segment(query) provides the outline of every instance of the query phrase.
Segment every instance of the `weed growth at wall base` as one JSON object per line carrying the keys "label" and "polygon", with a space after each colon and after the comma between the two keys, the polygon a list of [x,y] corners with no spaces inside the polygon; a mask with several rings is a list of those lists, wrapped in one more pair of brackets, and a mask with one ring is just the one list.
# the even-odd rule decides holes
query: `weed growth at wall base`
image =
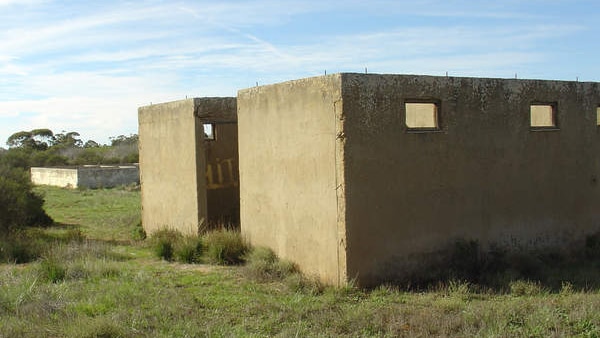
{"label": "weed growth at wall base", "polygon": [[[394,285],[381,286],[373,290],[326,287],[298,273],[290,271],[270,250],[257,248],[245,254],[246,265],[225,267],[166,264],[153,256],[154,252],[148,243],[128,240],[133,222],[128,209],[111,208],[111,213],[99,213],[109,221],[96,223],[94,215],[103,208],[100,204],[126,201],[137,193],[115,190],[89,193],[98,198],[92,204],[87,198],[72,191],[57,189],[50,204],[61,210],[61,222],[70,218],[74,224],[33,230],[31,235],[52,244],[43,250],[43,258],[27,264],[0,264],[0,337],[186,337],[206,336],[229,337],[257,336],[346,337],[366,336],[385,337],[543,337],[554,336],[577,337],[598,337],[600,333],[600,294],[595,290],[580,289],[576,284],[563,283],[557,292],[536,281],[516,280],[503,292],[480,288],[478,284],[462,280],[445,280],[424,292],[408,292]],[[116,232],[125,229],[118,242],[105,235],[106,227]],[[82,215],[81,205],[86,205],[87,214]],[[79,196],[79,202],[72,200],[72,196]],[[68,201],[61,207],[57,201]]]}

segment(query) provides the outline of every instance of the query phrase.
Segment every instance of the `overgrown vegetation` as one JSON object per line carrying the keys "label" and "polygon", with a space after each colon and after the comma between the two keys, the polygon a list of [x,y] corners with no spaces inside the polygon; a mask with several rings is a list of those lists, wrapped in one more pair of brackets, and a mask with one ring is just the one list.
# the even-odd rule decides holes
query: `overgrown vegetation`
{"label": "overgrown vegetation", "polygon": [[[337,288],[327,287],[299,273],[293,264],[279,259],[267,248],[246,248],[244,255],[234,254],[235,260],[244,260],[242,265],[208,265],[208,235],[187,237],[172,233],[159,235],[172,239],[172,262],[157,258],[154,245],[156,238],[132,240],[132,233],[139,233],[139,192],[126,189],[92,190],[70,190],[45,187],[34,190],[47,198],[47,211],[59,224],[48,228],[28,228],[22,235],[40,241],[42,249],[38,259],[26,264],[0,264],[0,337],[107,337],[262,336],[379,336],[400,337],[433,336],[539,337],[556,336],[594,337],[600,336],[600,293],[597,288],[564,281],[556,288],[541,280],[526,280],[517,275],[501,289],[482,287],[486,271],[492,272],[492,259],[483,253],[477,242],[458,242],[451,256],[446,279],[440,277],[417,292],[387,284],[368,291],[353,287]],[[597,236],[591,236],[581,249],[591,272],[596,270]],[[214,242],[240,249],[240,234],[222,232]],[[512,257],[499,255],[498,262],[512,262]],[[455,278],[462,274],[475,277],[472,281]],[[479,268],[473,269],[465,263],[470,260]],[[214,252],[241,252],[227,249]]]}
{"label": "overgrown vegetation", "polygon": [[31,235],[28,229],[35,226],[49,226],[53,220],[48,216],[43,208],[44,199],[33,191],[33,187],[26,172],[19,168],[12,168],[0,162],[0,262],[12,262],[21,263],[30,261],[38,257],[42,250],[42,246],[37,238]]}
{"label": "overgrown vegetation", "polygon": [[5,165],[0,164],[0,233],[5,234],[26,227],[37,225],[45,226],[50,224],[52,221],[42,207],[44,202],[42,198],[32,190],[33,187],[26,172],[18,168],[11,168]]}
{"label": "overgrown vegetation", "polygon": [[284,260],[280,260],[271,249],[263,247],[255,247],[247,255],[245,259],[247,260],[244,270],[247,275],[255,279],[263,281],[284,280],[299,272],[296,266],[291,262]]}
{"label": "overgrown vegetation", "polygon": [[243,263],[246,258],[246,253],[250,250],[249,245],[236,230],[222,228],[210,231],[201,236],[197,235],[189,235],[185,236],[176,231],[167,229],[161,230],[153,234],[151,238],[151,242],[156,256],[161,259],[168,261],[175,260],[184,263],[206,263],[220,265],[235,265]]}
{"label": "overgrown vegetation", "polygon": [[229,229],[221,229],[219,230],[211,231],[205,234],[204,238],[206,250],[206,256],[209,263],[224,265],[235,265],[243,263],[245,255],[249,249],[249,245],[240,235],[238,231]]}

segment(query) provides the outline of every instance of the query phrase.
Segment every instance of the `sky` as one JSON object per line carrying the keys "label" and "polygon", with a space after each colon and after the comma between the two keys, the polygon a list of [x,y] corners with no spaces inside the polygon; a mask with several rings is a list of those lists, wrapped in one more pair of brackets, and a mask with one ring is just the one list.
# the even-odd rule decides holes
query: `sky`
{"label": "sky", "polygon": [[137,108],[148,104],[204,96],[235,96],[239,89],[301,78],[341,72],[387,73],[512,78],[600,81],[600,3],[596,0],[424,0],[340,0],[314,0],[113,1],[0,0],[0,147],[6,147],[5,140],[15,132],[47,127],[55,132],[79,132],[83,141],[92,139],[100,143],[109,143],[109,137],[137,133]]}

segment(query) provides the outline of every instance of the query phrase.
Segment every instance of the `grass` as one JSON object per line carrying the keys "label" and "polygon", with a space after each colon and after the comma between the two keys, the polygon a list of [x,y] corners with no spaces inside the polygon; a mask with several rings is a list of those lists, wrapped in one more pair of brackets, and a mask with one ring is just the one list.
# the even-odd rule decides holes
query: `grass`
{"label": "grass", "polygon": [[[255,248],[245,253],[246,264],[231,266],[181,263],[176,250],[182,250],[181,257],[190,257],[190,252],[206,254],[206,243],[198,250],[198,240],[174,241],[174,263],[157,258],[150,240],[130,241],[132,230],[139,221],[139,193],[118,189],[95,191],[72,191],[42,187],[46,195],[48,211],[62,226],[40,231],[51,237],[64,236],[37,260],[26,264],[0,264],[0,337],[178,337],[209,336],[220,337],[243,336],[348,336],[413,337],[443,336],[538,337],[557,336],[600,337],[600,291],[593,289],[583,289],[564,282],[559,290],[550,289],[535,281],[513,280],[505,292],[497,292],[469,282],[450,280],[420,292],[410,292],[386,285],[370,290],[325,287],[299,274],[291,263],[279,260],[267,249]],[[122,203],[132,209],[117,207]]]}
{"label": "grass", "polygon": [[87,238],[99,240],[128,241],[132,239],[132,235],[140,221],[140,192],[122,188],[112,189],[80,189],[70,190],[54,187],[45,186],[36,187],[35,191],[41,194],[45,199],[45,208],[50,217],[56,222],[65,226],[78,228]]}

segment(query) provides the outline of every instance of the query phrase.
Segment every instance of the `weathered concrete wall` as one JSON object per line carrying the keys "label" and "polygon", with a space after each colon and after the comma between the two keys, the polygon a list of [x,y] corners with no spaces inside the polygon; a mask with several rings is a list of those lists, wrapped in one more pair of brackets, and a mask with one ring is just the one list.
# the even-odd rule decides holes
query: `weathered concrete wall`
{"label": "weathered concrete wall", "polygon": [[139,171],[137,165],[125,166],[102,166],[93,165],[89,166],[62,168],[58,168],[34,167],[30,169],[32,183],[39,185],[46,185],[75,188],[77,187],[92,188],[109,188],[121,185],[126,185],[134,183],[139,183]]}
{"label": "weathered concrete wall", "polygon": [[77,168],[77,187],[96,188],[110,188],[122,185],[127,185],[135,183],[139,183],[139,169],[137,165],[132,165],[128,166],[123,165],[119,166],[85,166]]}
{"label": "weathered concrete wall", "polygon": [[206,219],[206,182],[203,176],[199,177],[197,173],[206,167],[203,146],[203,125],[196,115],[196,111],[200,98],[184,100],[142,107],[138,108],[140,166],[142,211],[142,223],[148,234],[164,228],[176,229],[184,233],[193,234],[198,232],[198,228]]}
{"label": "weathered concrete wall", "polygon": [[319,276],[328,283],[335,284],[345,279],[345,255],[338,245],[343,239],[343,229],[338,230],[338,207],[336,189],[339,173],[336,169],[336,137],[337,127],[336,104],[341,98],[340,76],[334,75],[325,77],[287,82],[282,84],[245,89],[238,92],[238,112],[240,175],[240,211],[242,232],[254,245],[271,247],[280,257],[293,260],[304,272]]}
{"label": "weathered concrete wall", "polygon": [[[600,192],[597,181],[600,176],[600,134],[596,114],[600,101],[600,88],[597,83],[391,75],[337,74],[242,90],[238,93],[242,232],[255,244],[272,247],[281,257],[293,260],[305,271],[316,274],[329,283],[343,283],[355,277],[362,286],[404,277],[419,269],[423,261],[444,250],[458,239],[477,240],[484,246],[497,245],[516,250],[549,246],[579,245],[586,234],[600,231]],[[407,123],[405,107],[406,103],[436,103],[437,118],[423,118],[418,107]],[[554,118],[532,116],[531,104],[546,104],[554,107]],[[433,124],[434,128],[407,128],[421,125]],[[531,120],[542,127],[531,127]]]}
{"label": "weathered concrete wall", "polygon": [[[484,246],[494,244],[513,249],[549,246],[567,246],[583,239],[585,234],[600,230],[600,191],[597,180],[600,175],[600,135],[596,120],[596,110],[600,101],[600,88],[597,83],[411,76],[343,74],[346,194],[346,221],[348,240],[348,274],[357,277],[363,285],[386,279],[400,278],[412,269],[417,269],[421,259],[459,239],[476,239]],[[439,102],[439,130],[426,132],[406,128],[404,103],[415,100]],[[539,102],[553,104],[556,108],[557,128],[535,130],[530,127],[530,105]]]}
{"label": "weathered concrete wall", "polygon": [[[209,222],[239,223],[239,193],[236,102],[236,98],[195,98],[139,108],[140,163],[142,187],[142,222],[145,229],[151,233],[165,227],[173,228],[185,233],[196,233]],[[211,140],[204,138],[204,124],[214,125],[215,139]]]}
{"label": "weathered concrete wall", "polygon": [[77,187],[77,168],[56,168],[36,167],[32,167],[30,170],[31,180],[33,184],[38,185],[46,185],[62,187],[69,187],[73,188]]}

